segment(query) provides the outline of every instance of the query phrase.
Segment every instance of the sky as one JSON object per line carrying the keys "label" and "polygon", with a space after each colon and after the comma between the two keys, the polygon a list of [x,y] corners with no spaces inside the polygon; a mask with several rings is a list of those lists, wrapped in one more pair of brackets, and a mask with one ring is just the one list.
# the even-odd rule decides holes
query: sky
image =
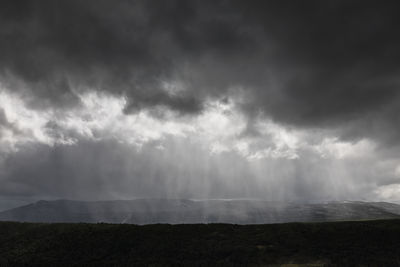
{"label": "sky", "polygon": [[237,199],[261,199],[273,201],[330,201],[355,200],[396,202],[400,200],[400,58],[400,19],[396,2],[362,1],[273,0],[269,1],[212,0],[112,0],[19,0],[2,0],[0,4],[0,203],[0,209],[34,200],[63,198],[86,200],[146,198]]}

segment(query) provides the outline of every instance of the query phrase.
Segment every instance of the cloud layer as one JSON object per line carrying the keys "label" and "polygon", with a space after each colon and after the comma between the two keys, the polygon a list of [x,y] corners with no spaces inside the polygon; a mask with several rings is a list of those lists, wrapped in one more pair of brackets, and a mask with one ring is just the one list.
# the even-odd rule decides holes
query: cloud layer
{"label": "cloud layer", "polygon": [[[394,198],[400,179],[398,169],[400,95],[398,66],[400,38],[397,33],[400,23],[395,3],[380,4],[375,1],[336,1],[332,3],[317,1],[212,1],[121,1],[6,0],[0,2],[0,158],[1,162],[0,181],[5,184],[2,194],[21,195],[66,195],[82,182],[82,192],[70,197],[83,197],[85,190],[104,196],[112,191],[135,196],[140,188],[149,194],[202,197],[213,196],[264,196],[276,191],[276,198],[325,198]],[[236,175],[229,171],[230,165],[239,166]],[[94,157],[93,163],[80,164]],[[43,154],[42,163],[35,157]],[[90,164],[105,166],[97,169]],[[31,170],[21,174],[21,169]]]}

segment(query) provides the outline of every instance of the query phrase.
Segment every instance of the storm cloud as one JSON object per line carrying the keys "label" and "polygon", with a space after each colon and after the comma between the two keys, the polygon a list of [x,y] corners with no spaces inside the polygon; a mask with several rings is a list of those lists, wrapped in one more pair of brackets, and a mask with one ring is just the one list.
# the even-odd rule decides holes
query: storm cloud
{"label": "storm cloud", "polygon": [[[399,84],[400,37],[397,33],[400,26],[397,3],[389,1],[384,4],[374,1],[250,1],[164,1],[146,0],[124,1],[5,0],[0,3],[0,135],[1,161],[0,182],[5,184],[1,194],[76,197],[91,195],[109,196],[110,188],[124,196],[144,194],[158,196],[171,194],[175,197],[262,197],[278,188],[287,188],[287,193],[270,198],[321,198],[334,183],[337,188],[336,193],[326,198],[366,198],[385,190],[380,187],[400,184],[400,162],[398,158],[400,97]],[[152,150],[169,154],[176,150],[191,154],[192,145],[196,145],[202,160],[196,165],[196,159],[186,156],[189,162],[182,161],[181,156],[161,158]],[[37,163],[36,154],[49,155],[47,162]],[[229,165],[241,166],[236,175],[228,173]],[[69,195],[65,191],[72,192],[79,184],[83,186],[81,194]],[[127,162],[138,169],[122,173]],[[262,167],[255,173],[254,160]],[[231,184],[232,175],[238,180]],[[227,160],[216,159],[225,155]],[[88,149],[78,153],[83,146]],[[87,159],[94,161],[85,165]]]}

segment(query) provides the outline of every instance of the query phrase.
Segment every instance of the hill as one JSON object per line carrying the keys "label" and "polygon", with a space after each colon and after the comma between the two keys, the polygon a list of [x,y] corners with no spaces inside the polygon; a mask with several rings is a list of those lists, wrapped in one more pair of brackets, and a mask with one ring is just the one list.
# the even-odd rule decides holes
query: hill
{"label": "hill", "polygon": [[205,224],[169,225],[162,224],[141,226],[124,224],[44,224],[0,222],[0,266],[400,266],[400,220],[385,220],[383,221],[335,222],[329,223],[300,223],[256,225]]}
{"label": "hill", "polygon": [[400,218],[400,205],[382,202],[339,202],[304,204],[246,200],[210,200],[198,201],[183,199],[138,199],[134,200],[104,201],[91,202],[64,200],[50,201],[41,201],[6,211],[0,213],[0,221],[40,222],[81,222],[94,223],[98,222],[115,223],[149,224],[154,223],[168,223],[172,224],[187,223],[221,223],[254,224],[296,222],[317,222],[351,220],[382,219]]}

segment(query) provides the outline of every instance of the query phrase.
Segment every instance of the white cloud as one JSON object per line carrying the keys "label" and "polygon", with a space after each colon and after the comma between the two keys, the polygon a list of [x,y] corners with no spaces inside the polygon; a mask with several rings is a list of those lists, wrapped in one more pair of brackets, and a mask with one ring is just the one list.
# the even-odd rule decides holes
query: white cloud
{"label": "white cloud", "polygon": [[344,142],[339,140],[335,137],[324,138],[321,143],[312,147],[316,152],[320,154],[321,157],[326,158],[335,158],[340,159],[360,157],[370,157],[373,153],[375,148],[375,144],[371,141],[367,139],[363,139],[358,141],[354,143],[350,142]]}
{"label": "white cloud", "polygon": [[52,146],[56,144],[71,145],[82,139],[99,140],[112,139],[132,145],[139,148],[144,144],[153,141],[157,141],[159,146],[166,136],[175,136],[189,139],[207,149],[213,154],[218,154],[226,152],[235,152],[249,160],[259,160],[265,158],[273,158],[296,159],[301,157],[301,150],[309,150],[323,158],[329,158],[344,159],[372,154],[375,146],[371,141],[364,139],[354,143],[340,141],[334,137],[327,137],[317,144],[310,144],[308,140],[313,140],[313,132],[289,129],[265,118],[260,118],[255,122],[254,126],[258,134],[254,136],[243,135],[247,126],[247,119],[237,108],[234,101],[208,101],[205,109],[200,115],[189,118],[183,118],[166,109],[162,120],[153,116],[148,111],[144,110],[134,114],[125,114],[124,109],[126,102],[126,98],[97,92],[88,92],[78,95],[81,101],[81,106],[70,110],[38,110],[30,109],[21,97],[2,89],[0,93],[0,108],[4,109],[7,120],[18,128],[18,133],[6,129],[2,131],[0,143],[3,151],[11,151],[17,149],[19,145],[29,142],[38,142]]}
{"label": "white cloud", "polygon": [[52,144],[53,140],[45,133],[44,128],[45,125],[51,116],[48,112],[40,111],[33,111],[27,108],[25,104],[18,96],[8,93],[5,91],[0,91],[0,107],[4,112],[5,118],[8,122],[8,123],[13,125],[13,129],[6,129],[1,137],[2,146],[12,150],[17,149],[17,143],[38,142],[48,144]]}
{"label": "white cloud", "polygon": [[400,184],[389,184],[391,185],[386,185],[378,187],[374,192],[377,196],[378,201],[379,200],[386,201],[400,201]]}

